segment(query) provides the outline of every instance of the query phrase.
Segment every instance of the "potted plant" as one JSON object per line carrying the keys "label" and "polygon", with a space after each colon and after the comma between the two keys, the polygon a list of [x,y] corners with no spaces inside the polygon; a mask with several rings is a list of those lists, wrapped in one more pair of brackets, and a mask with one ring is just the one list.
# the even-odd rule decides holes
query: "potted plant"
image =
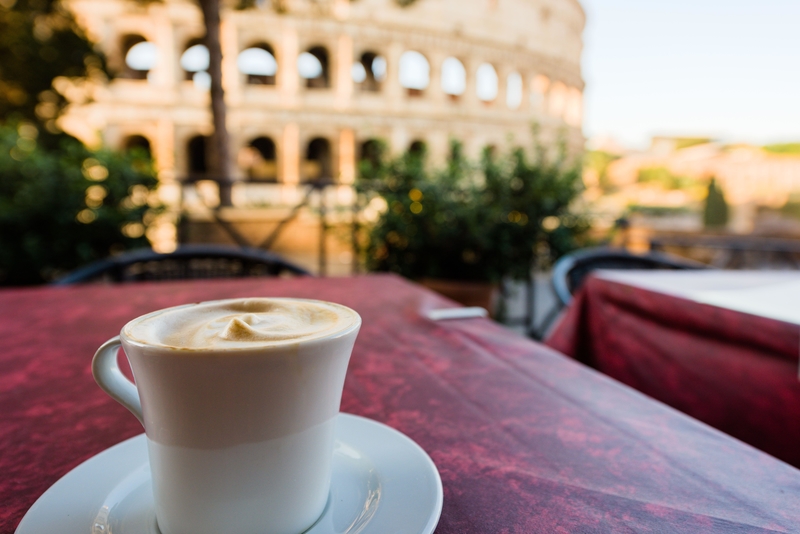
{"label": "potted plant", "polygon": [[464,155],[460,144],[453,141],[447,165],[441,169],[429,169],[424,152],[410,152],[392,160],[373,153],[370,159],[361,162],[359,188],[364,193],[381,197],[385,206],[376,223],[371,227],[365,252],[367,268],[377,271],[391,271],[421,282],[467,305],[480,305],[490,309],[492,291],[505,278],[528,279],[536,258],[552,259],[575,247],[575,240],[588,226],[584,218],[573,214],[569,209],[582,187],[579,167],[567,163],[564,150],[553,162],[548,162],[543,150],[537,150],[533,158],[518,148],[500,156],[486,148],[479,163],[472,163]]}

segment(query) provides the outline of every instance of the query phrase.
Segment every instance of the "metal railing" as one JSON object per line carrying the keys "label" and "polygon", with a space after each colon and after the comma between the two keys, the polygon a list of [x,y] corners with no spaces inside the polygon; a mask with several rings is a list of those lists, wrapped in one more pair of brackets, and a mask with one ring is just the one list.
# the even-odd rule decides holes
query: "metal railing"
{"label": "metal railing", "polygon": [[680,250],[682,255],[701,258],[714,267],[724,269],[753,269],[757,270],[774,269],[800,269],[800,239],[779,238],[750,235],[666,235],[651,237],[650,248],[655,251],[673,251]]}
{"label": "metal railing", "polygon": [[[267,236],[258,243],[254,243],[229,220],[225,216],[223,208],[242,208],[250,206],[235,205],[231,206],[209,205],[201,194],[196,194],[215,223],[223,230],[226,235],[240,247],[255,248],[270,251],[278,239],[292,222],[296,220],[304,209],[316,210],[319,221],[318,264],[318,274],[324,277],[327,273],[328,256],[327,241],[332,226],[329,222],[328,191],[334,188],[351,187],[353,201],[347,206],[339,205],[338,208],[345,208],[351,212],[351,223],[352,271],[354,275],[361,271],[359,260],[360,249],[358,236],[360,231],[359,214],[361,210],[357,194],[352,186],[337,183],[328,177],[298,184],[289,184],[256,180],[238,181],[233,183],[248,186],[270,186],[284,190],[296,188],[299,193],[299,201],[291,203],[283,203],[270,206],[277,208],[289,208],[288,214],[281,218]],[[185,187],[194,186],[199,182],[204,181],[219,183],[212,175],[194,175],[183,180],[180,185],[184,188],[182,198],[186,196]]]}

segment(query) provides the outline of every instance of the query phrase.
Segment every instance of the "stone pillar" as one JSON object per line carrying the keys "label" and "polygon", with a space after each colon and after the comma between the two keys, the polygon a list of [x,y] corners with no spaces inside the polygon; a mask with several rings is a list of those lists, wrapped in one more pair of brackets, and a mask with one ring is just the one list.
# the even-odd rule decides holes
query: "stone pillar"
{"label": "stone pillar", "polygon": [[238,70],[237,62],[239,50],[238,41],[238,29],[236,23],[236,17],[237,13],[228,11],[223,11],[220,29],[220,41],[222,52],[222,79],[226,102],[230,105],[235,106],[241,102],[240,74]]}
{"label": "stone pillar", "polygon": [[282,173],[281,174],[281,182],[288,184],[298,184],[300,180],[299,170],[300,160],[299,131],[298,123],[288,123],[284,129],[282,142],[279,156]]}
{"label": "stone pillar", "polygon": [[355,135],[353,129],[344,129],[340,132],[339,141],[339,181],[343,184],[351,184],[355,182],[356,168],[356,156]]}
{"label": "stone pillar", "polygon": [[353,82],[351,72],[353,61],[353,41],[351,35],[343,34],[339,36],[337,43],[336,55],[335,108],[340,111],[349,107],[353,91]]}
{"label": "stone pillar", "polygon": [[477,69],[481,62],[471,58],[466,57],[462,60],[466,73],[466,82],[465,91],[460,99],[466,111],[471,115],[477,111],[482,103],[477,96]]}
{"label": "stone pillar", "polygon": [[285,26],[282,30],[281,34],[280,45],[276,52],[278,64],[277,83],[281,97],[281,107],[292,108],[296,107],[299,84],[297,68],[298,46],[298,35],[295,27]]}
{"label": "stone pillar", "polygon": [[166,90],[171,91],[175,90],[176,80],[174,73],[177,67],[178,62],[175,53],[175,44],[174,29],[171,21],[163,6],[152,5],[151,9],[155,10],[160,7],[154,14],[158,14],[153,19],[155,26],[155,43],[158,48],[158,61],[152,73],[154,83]]}
{"label": "stone pillar", "polygon": [[408,148],[410,141],[409,134],[406,128],[401,125],[397,125],[392,128],[389,141],[390,145],[390,153],[395,156],[404,153]]}
{"label": "stone pillar", "polygon": [[544,118],[546,114],[548,106],[547,97],[547,93],[550,87],[551,83],[550,79],[546,76],[539,74],[535,74],[531,77],[528,95],[530,102],[530,110],[537,120],[541,122]]}
{"label": "stone pillar", "polygon": [[445,164],[449,156],[449,145],[450,139],[447,131],[439,129],[430,132],[427,138],[428,150],[428,161],[435,167],[440,167]]}
{"label": "stone pillar", "polygon": [[507,66],[494,64],[493,65],[498,78],[498,88],[496,101],[492,104],[500,110],[506,111],[509,109],[507,102],[508,81],[507,79],[510,72]]}
{"label": "stone pillar", "polygon": [[530,114],[531,106],[530,107],[531,77],[529,73],[525,71],[515,70],[520,76],[522,81],[521,98],[520,105],[516,112],[524,114]]}
{"label": "stone pillar", "polygon": [[438,107],[445,105],[446,96],[442,88],[442,64],[447,55],[438,50],[427,53],[427,57],[430,65],[430,82],[426,92],[425,98],[428,99]]}
{"label": "stone pillar", "polygon": [[160,118],[156,124],[155,135],[151,147],[155,161],[159,179],[162,181],[169,181],[177,178],[175,164],[176,147],[175,140],[175,129],[173,121],[169,118]]}
{"label": "stone pillar", "polygon": [[386,79],[383,85],[385,93],[387,108],[395,111],[401,109],[404,101],[404,89],[400,86],[399,79],[399,66],[400,58],[405,49],[402,43],[396,42],[391,42],[387,49],[387,74]]}

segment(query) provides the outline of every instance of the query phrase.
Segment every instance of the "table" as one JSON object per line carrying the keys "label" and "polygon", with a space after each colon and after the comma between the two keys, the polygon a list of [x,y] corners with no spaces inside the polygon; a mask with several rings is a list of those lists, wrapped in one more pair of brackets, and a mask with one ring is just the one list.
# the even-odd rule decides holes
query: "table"
{"label": "table", "polygon": [[644,393],[796,466],[800,466],[800,382],[797,377],[800,352],[800,272],[651,271],[600,271],[588,279],[565,316],[546,341],[548,345]]}
{"label": "table", "polygon": [[648,290],[736,311],[789,323],[800,326],[800,271],[722,271],[718,270],[696,271],[608,271],[599,271],[597,276],[605,280],[621,283]]}
{"label": "table", "polygon": [[647,397],[548,348],[521,337],[486,319],[433,322],[424,315],[431,309],[455,305],[451,301],[392,275],[345,279],[274,279],[144,283],[136,285],[5,290],[0,294],[0,533],[9,534],[35,499],[68,470],[102,450],[143,430],[134,418],[93,383],[89,360],[99,344],[117,333],[127,320],[154,309],[198,300],[252,296],[286,296],[324,298],[353,307],[364,317],[346,380],[342,410],[379,420],[407,434],[429,453],[441,472],[444,489],[444,506],[437,534],[648,532],[672,533],[797,531],[800,520],[800,471]]}

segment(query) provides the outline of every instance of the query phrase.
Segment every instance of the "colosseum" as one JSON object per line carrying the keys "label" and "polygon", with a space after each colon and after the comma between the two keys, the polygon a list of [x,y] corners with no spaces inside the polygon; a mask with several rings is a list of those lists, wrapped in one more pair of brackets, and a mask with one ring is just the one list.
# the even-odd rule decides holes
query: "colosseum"
{"label": "colosseum", "polygon": [[[226,8],[222,14],[223,81],[233,153],[236,157],[234,204],[227,215],[258,242],[303,195],[302,185],[324,176],[339,185],[326,192],[334,206],[350,203],[358,160],[373,140],[382,139],[394,153],[425,147],[431,163],[444,161],[451,138],[459,139],[473,156],[486,146],[504,147],[532,142],[532,124],[538,123],[542,142],[551,143],[561,135],[575,151],[583,147],[581,53],[585,13],[576,0],[263,0],[247,9]],[[208,90],[208,52],[202,44],[204,28],[200,10],[192,1],[70,0],[79,21],[107,55],[110,67],[120,74],[110,83],[94,90],[91,98],[71,106],[61,125],[82,140],[120,148],[140,146],[152,151],[162,184],[162,197],[200,229],[214,200],[214,184],[202,179],[207,170],[204,142],[212,129]],[[165,225],[150,237],[166,249],[176,238]],[[284,252],[308,264],[309,258],[284,248]],[[197,240],[190,230],[182,239]],[[205,228],[206,239],[216,231]]]}

